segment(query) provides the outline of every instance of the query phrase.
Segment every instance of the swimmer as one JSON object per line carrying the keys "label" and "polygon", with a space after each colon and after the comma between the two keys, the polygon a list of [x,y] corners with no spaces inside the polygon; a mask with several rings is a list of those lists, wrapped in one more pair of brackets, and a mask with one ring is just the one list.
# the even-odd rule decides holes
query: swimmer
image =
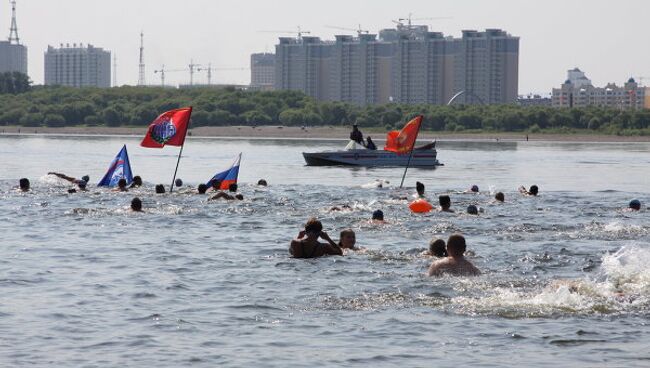
{"label": "swimmer", "polygon": [[451,206],[451,200],[449,196],[447,195],[440,195],[439,198],[440,209],[438,210],[441,212],[449,212],[451,213],[456,212],[450,208]]}
{"label": "swimmer", "polygon": [[131,205],[130,206],[132,211],[137,212],[142,212],[142,202],[140,198],[136,197],[131,201]]}
{"label": "swimmer", "polygon": [[141,177],[139,176],[135,176],[134,175],[132,185],[131,183],[130,188],[132,188],[141,187],[143,183]]}
{"label": "swimmer", "polygon": [[527,189],[523,186],[519,187],[519,192],[527,196],[537,196],[538,194],[538,186],[536,185],[532,185],[529,190],[525,190]]}
{"label": "swimmer", "polygon": [[465,192],[467,193],[479,193],[479,187],[476,185],[472,185],[470,189],[468,189],[470,190]]}
{"label": "swimmer", "polygon": [[[328,236],[328,234],[322,231],[323,228],[322,223],[315,218],[311,218],[306,223],[303,231],[300,232],[297,238],[291,241],[289,250],[291,255],[295,258],[315,258],[327,255],[343,255],[342,249]],[[322,243],[318,242],[319,237],[328,243]]]}
{"label": "swimmer", "polygon": [[[81,192],[87,191],[86,186],[86,182],[83,180],[79,180],[81,181],[78,181],[77,185],[79,189],[79,191],[83,191]],[[77,189],[73,188],[69,189],[68,189],[67,193],[70,194],[77,193]]]}
{"label": "swimmer", "polygon": [[[77,185],[81,188],[79,189],[85,190],[85,185],[89,182],[90,178],[88,175],[84,175],[81,179],[77,179],[73,177],[68,176],[64,174],[53,172],[48,172],[48,175],[53,175]],[[84,188],[82,189],[79,185],[82,181],[83,183]]]}
{"label": "swimmer", "polygon": [[19,181],[19,190],[23,192],[27,192],[30,191],[30,183],[29,179],[25,178],[21,178]]}
{"label": "swimmer", "polygon": [[339,207],[337,206],[330,207],[328,211],[331,212],[336,212],[346,210],[352,210],[352,207],[346,204],[343,205]]}
{"label": "swimmer", "polygon": [[156,194],[165,194],[166,191],[164,186],[163,184],[159,184],[155,186],[155,190]]}
{"label": "swimmer", "polygon": [[257,184],[258,186],[262,186],[266,187],[268,184],[266,180],[264,179],[260,179]]}
{"label": "swimmer", "polygon": [[242,194],[236,193],[237,191],[238,185],[235,183],[233,183],[229,185],[229,192],[237,194],[232,195],[228,193],[221,191],[209,199],[210,200],[224,199],[227,200],[243,200],[244,198]]}
{"label": "swimmer", "polygon": [[372,215],[372,222],[379,223],[384,223],[384,214],[382,210],[375,210]]}
{"label": "swimmer", "polygon": [[346,229],[340,232],[340,239],[338,245],[341,249],[349,249],[354,250],[359,248],[355,248],[356,240],[356,236],[355,232],[351,229]]}
{"label": "swimmer", "polygon": [[118,180],[118,187],[113,190],[115,191],[126,192],[128,191],[127,187],[127,183],[126,179],[122,178]]}
{"label": "swimmer", "polygon": [[209,183],[213,191],[220,191],[222,181],[215,179],[216,180],[211,180]]}
{"label": "swimmer", "polygon": [[198,194],[205,194],[208,188],[209,187],[205,184],[201,183],[202,184],[199,184],[197,188]]}
{"label": "swimmer", "polygon": [[439,238],[435,238],[430,241],[429,246],[429,251],[425,253],[427,254],[425,255],[433,256],[438,258],[442,258],[447,257],[446,245],[444,240]]}
{"label": "swimmer", "polygon": [[632,199],[634,200],[630,201],[628,208],[628,210],[633,211],[639,211],[641,208],[641,202],[637,199]]}
{"label": "swimmer", "polygon": [[496,192],[495,199],[498,203],[499,202],[503,203],[505,200],[504,193],[500,192],[498,192],[497,194]]}
{"label": "swimmer", "polygon": [[469,205],[467,208],[467,213],[471,215],[478,215],[479,213],[478,207],[475,205]]}
{"label": "swimmer", "polygon": [[441,276],[445,274],[456,276],[474,276],[482,274],[471,262],[465,259],[464,255],[466,248],[466,242],[464,237],[459,234],[454,234],[449,237],[447,242],[446,249],[448,257],[434,261],[430,267],[428,272],[429,276]]}
{"label": "swimmer", "polygon": [[181,187],[183,186],[183,182],[182,179],[178,178],[175,181],[175,186],[177,187]]}
{"label": "swimmer", "polygon": [[425,196],[425,188],[424,184],[418,181],[417,183],[416,181],[416,188],[417,196],[420,198],[424,198]]}

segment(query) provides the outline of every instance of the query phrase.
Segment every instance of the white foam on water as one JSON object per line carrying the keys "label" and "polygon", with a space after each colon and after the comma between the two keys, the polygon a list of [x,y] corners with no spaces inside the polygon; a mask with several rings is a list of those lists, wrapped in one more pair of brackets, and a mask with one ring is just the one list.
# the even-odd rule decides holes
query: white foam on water
{"label": "white foam on water", "polygon": [[546,316],[559,313],[570,314],[647,312],[650,301],[650,249],[635,245],[624,247],[612,254],[607,254],[602,257],[602,266],[595,278],[553,280],[540,289],[532,290],[520,290],[500,287],[489,290],[486,295],[479,297],[461,296],[452,299],[453,304],[461,313],[478,314],[495,314],[513,318]]}

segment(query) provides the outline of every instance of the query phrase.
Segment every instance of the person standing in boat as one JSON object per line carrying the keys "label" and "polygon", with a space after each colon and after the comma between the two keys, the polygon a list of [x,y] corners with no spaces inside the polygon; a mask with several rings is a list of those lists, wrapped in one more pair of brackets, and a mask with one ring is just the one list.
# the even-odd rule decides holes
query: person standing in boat
{"label": "person standing in boat", "polygon": [[362,132],[358,129],[358,125],[354,122],[352,131],[350,134],[350,139],[360,145],[365,146],[365,142],[364,141]]}

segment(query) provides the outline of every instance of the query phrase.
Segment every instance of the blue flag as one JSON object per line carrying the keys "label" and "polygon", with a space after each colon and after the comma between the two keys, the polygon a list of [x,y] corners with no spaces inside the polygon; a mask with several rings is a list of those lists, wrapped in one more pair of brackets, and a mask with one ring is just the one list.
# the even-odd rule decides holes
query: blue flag
{"label": "blue flag", "polygon": [[129,160],[126,146],[125,144],[118,154],[113,160],[109,166],[107,172],[97,186],[103,186],[112,187],[117,186],[118,181],[123,178],[125,179],[128,185],[132,183],[133,177]]}

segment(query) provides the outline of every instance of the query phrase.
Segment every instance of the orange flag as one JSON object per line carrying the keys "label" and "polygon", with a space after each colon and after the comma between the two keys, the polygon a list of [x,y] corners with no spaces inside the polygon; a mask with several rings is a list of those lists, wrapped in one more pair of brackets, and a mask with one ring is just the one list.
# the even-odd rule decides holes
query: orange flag
{"label": "orange flag", "polygon": [[394,152],[398,154],[405,154],[410,152],[413,150],[418,133],[422,122],[423,116],[421,115],[407,123],[401,131],[392,131],[387,134],[386,144],[383,150]]}

